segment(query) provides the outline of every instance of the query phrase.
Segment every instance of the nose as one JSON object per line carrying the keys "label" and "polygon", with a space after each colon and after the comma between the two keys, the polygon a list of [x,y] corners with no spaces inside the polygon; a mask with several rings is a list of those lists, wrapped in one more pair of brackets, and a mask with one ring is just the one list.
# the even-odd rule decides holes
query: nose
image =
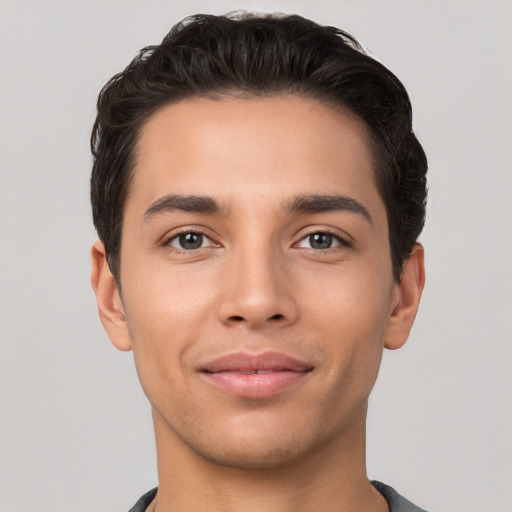
{"label": "nose", "polygon": [[219,316],[222,323],[229,326],[245,325],[249,329],[263,329],[267,327],[283,327],[295,323],[299,314],[294,292],[294,284],[290,270],[281,258],[270,250],[261,249],[257,251],[242,251],[230,261],[226,262],[221,287],[221,297],[219,307]]}

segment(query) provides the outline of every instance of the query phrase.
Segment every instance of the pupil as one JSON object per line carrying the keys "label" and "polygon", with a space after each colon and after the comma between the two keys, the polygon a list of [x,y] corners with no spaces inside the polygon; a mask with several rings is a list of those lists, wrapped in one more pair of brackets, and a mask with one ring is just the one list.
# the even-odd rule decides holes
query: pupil
{"label": "pupil", "polygon": [[315,233],[309,237],[310,244],[312,248],[319,249],[327,249],[331,247],[332,241],[332,235],[327,234],[323,233]]}
{"label": "pupil", "polygon": [[203,240],[203,235],[195,233],[187,233],[179,236],[179,242],[182,248],[187,249],[196,249],[201,247]]}

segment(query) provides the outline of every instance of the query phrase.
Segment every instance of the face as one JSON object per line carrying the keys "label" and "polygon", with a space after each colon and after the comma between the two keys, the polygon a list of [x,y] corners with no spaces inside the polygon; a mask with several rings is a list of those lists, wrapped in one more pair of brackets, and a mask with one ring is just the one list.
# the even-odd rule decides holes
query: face
{"label": "face", "polygon": [[404,343],[412,320],[404,322],[401,314],[410,301],[392,275],[386,211],[376,187],[363,127],[358,121],[316,101],[287,95],[260,99],[189,99],[162,108],[151,117],[140,134],[133,182],[125,206],[122,234],[121,273],[122,299],[118,294],[103,262],[98,264],[97,294],[109,297],[101,317],[114,344],[123,350],[133,348],[139,378],[153,408],[157,430],[206,459],[227,465],[257,467],[289,463],[354,434],[363,435],[367,398],[377,376],[383,348]]}

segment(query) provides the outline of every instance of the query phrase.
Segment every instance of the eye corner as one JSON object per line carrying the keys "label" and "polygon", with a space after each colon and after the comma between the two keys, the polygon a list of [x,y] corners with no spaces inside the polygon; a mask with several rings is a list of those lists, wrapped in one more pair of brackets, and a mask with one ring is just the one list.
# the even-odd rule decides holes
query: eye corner
{"label": "eye corner", "polygon": [[327,229],[316,229],[310,231],[302,236],[293,246],[299,248],[317,252],[325,252],[334,249],[346,247],[351,247],[352,243],[348,240],[348,236],[345,237],[336,232],[335,233]]}
{"label": "eye corner", "polygon": [[184,229],[167,236],[163,239],[162,244],[165,248],[178,253],[190,254],[203,249],[215,248],[221,246],[209,235],[208,235],[202,230],[188,228],[190,229]]}

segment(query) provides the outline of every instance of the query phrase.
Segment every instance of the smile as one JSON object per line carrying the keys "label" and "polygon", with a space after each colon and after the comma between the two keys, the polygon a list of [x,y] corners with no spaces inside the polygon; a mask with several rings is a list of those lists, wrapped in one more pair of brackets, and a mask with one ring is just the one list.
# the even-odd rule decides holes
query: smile
{"label": "smile", "polygon": [[211,385],[221,391],[234,396],[253,400],[268,398],[283,392],[296,385],[308,376],[313,367],[284,354],[275,352],[268,352],[260,354],[252,354],[242,353],[228,354],[206,364],[200,371],[201,376]]}

